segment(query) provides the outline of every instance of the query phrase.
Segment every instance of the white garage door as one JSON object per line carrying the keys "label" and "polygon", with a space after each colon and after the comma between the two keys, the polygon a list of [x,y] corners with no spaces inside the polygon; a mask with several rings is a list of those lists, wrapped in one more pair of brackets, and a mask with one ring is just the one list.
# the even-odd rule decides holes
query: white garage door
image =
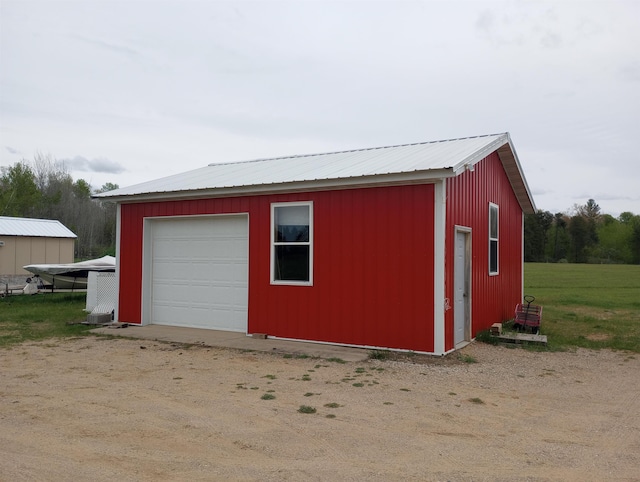
{"label": "white garage door", "polygon": [[151,222],[151,311],[150,321],[155,324],[247,332],[248,293],[248,216],[212,216],[156,220]]}

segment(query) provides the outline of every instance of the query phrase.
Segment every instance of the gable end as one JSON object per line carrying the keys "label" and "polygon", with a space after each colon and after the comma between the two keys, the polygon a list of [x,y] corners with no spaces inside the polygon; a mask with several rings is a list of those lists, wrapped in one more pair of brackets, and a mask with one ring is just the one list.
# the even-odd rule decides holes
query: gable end
{"label": "gable end", "polygon": [[496,150],[515,195],[522,209],[525,214],[533,214],[537,211],[527,183],[518,160],[510,140]]}

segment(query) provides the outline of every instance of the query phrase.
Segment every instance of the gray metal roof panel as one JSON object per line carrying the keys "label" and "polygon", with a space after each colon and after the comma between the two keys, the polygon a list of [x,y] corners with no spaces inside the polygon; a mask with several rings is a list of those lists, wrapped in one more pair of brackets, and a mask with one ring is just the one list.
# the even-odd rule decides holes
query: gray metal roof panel
{"label": "gray metal roof panel", "polygon": [[318,154],[302,155],[228,163],[216,163],[190,171],[96,195],[101,198],[134,196],[144,194],[194,191],[315,181],[337,180],[405,173],[436,171],[444,169],[458,170],[463,165],[476,163],[493,150],[510,141],[508,134],[491,135],[448,140]]}
{"label": "gray metal roof panel", "polygon": [[5,217],[0,217],[0,235],[11,236],[46,237],[65,238],[76,238],[76,235],[57,220],[53,220],[26,218]]}

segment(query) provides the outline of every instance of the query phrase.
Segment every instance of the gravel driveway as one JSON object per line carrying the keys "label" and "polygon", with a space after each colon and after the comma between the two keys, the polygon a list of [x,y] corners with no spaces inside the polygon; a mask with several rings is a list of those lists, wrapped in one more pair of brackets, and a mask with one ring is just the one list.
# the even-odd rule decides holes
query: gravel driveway
{"label": "gravel driveway", "polygon": [[[254,481],[523,480],[640,480],[640,356],[624,352],[578,350],[574,352],[546,353],[474,344],[447,358],[409,357],[404,361],[376,360],[342,363],[313,358],[291,358],[272,354],[92,336],[70,340],[30,343],[0,350],[0,480],[77,480],[108,481],[231,480]],[[301,406],[305,406],[316,413],[300,413]]]}

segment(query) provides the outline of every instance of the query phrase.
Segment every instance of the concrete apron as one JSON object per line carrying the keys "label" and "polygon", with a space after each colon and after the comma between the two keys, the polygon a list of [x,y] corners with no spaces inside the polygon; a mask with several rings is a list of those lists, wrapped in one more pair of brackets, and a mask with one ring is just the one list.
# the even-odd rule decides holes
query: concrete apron
{"label": "concrete apron", "polygon": [[350,362],[362,361],[368,359],[369,351],[365,349],[317,343],[272,339],[262,339],[254,338],[243,333],[214,330],[156,325],[151,324],[144,326],[129,325],[118,329],[103,327],[91,330],[92,333],[140,339],[215,347],[231,348],[243,350],[252,350],[273,353],[297,355],[305,355],[327,359],[336,358]]}

